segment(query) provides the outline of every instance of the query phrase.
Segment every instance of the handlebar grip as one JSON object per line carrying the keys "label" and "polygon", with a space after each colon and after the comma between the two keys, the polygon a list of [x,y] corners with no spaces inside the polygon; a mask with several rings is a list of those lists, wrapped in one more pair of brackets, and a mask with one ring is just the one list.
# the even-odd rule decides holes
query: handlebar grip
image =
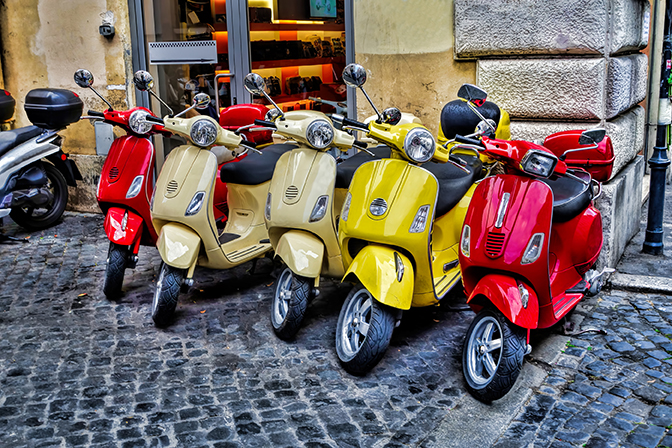
{"label": "handlebar grip", "polygon": [[241,142],[241,146],[249,147],[252,148],[256,148],[257,146],[258,145],[254,142],[246,140],[244,140]]}
{"label": "handlebar grip", "polygon": [[255,119],[254,122],[255,125],[266,127],[277,128],[275,123],[274,122],[257,119]]}
{"label": "handlebar grip", "polygon": [[354,127],[362,129],[367,129],[368,131],[368,125],[366,124],[353,119],[350,119],[346,117],[343,117],[342,122],[342,126],[347,126]]}
{"label": "handlebar grip", "polygon": [[360,141],[356,140],[355,140],[353,144],[353,146],[360,148],[367,148],[368,146],[369,145],[365,142]]}
{"label": "handlebar grip", "polygon": [[455,141],[461,143],[467,144],[484,147],[483,143],[479,140],[462,136],[458,134],[455,137]]}
{"label": "handlebar grip", "polygon": [[148,115],[145,117],[145,121],[154,123],[156,124],[163,125],[164,123],[163,119],[149,115]]}
{"label": "handlebar grip", "polygon": [[90,110],[86,113],[90,116],[92,116],[104,118],[104,116],[105,116],[103,112],[93,111],[95,110]]}

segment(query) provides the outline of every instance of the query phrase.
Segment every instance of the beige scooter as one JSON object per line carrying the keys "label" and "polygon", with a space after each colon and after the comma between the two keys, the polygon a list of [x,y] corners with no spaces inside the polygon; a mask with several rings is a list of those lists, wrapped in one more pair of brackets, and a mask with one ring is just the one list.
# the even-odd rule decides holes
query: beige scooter
{"label": "beige scooter", "polygon": [[[228,269],[263,255],[271,249],[263,219],[263,206],[275,164],[282,153],[292,149],[294,145],[275,145],[268,147],[261,153],[235,133],[221,128],[217,121],[207,116],[199,116],[188,119],[166,117],[161,121],[166,130],[186,137],[193,143],[174,148],[165,161],[156,183],[155,195],[150,206],[153,224],[159,237],[157,246],[163,262],[157,283],[152,306],[152,317],[156,325],[163,326],[169,322],[176,307],[179,293],[188,289],[193,283],[193,277],[196,266],[218,269]],[[220,171],[221,180],[227,183],[229,214],[224,229],[218,228],[213,209],[213,199],[218,165],[235,155],[235,151],[239,146],[245,148],[239,155],[250,150],[255,151],[243,159],[223,166]],[[209,96],[204,104],[209,104]]]}

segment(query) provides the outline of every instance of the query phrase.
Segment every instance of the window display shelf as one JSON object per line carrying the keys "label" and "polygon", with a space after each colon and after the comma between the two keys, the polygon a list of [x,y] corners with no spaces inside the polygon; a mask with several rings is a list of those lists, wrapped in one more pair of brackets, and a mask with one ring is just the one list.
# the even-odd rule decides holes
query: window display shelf
{"label": "window display shelf", "polygon": [[343,56],[338,56],[334,57],[301,59],[283,59],[263,61],[252,61],[252,69],[254,70],[258,69],[275,68],[297,66],[317,65],[337,63],[345,64],[345,59]]}
{"label": "window display shelf", "polygon": [[[339,32],[345,32],[345,24],[335,24],[331,23],[323,24],[300,24],[282,23],[278,24],[274,23],[250,23],[250,31],[316,31]],[[222,22],[213,23],[213,27],[215,31],[227,31],[227,24]]]}

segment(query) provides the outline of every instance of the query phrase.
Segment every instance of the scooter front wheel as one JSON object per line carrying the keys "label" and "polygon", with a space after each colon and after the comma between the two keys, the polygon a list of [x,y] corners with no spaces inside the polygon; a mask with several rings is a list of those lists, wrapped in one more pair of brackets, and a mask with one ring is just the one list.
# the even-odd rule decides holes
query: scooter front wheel
{"label": "scooter front wheel", "polygon": [[120,296],[126,267],[130,256],[130,252],[126,246],[122,246],[110,241],[103,291],[108,300],[114,300]]}
{"label": "scooter front wheel", "polygon": [[526,334],[525,330],[512,324],[498,311],[490,309],[484,309],[474,319],[468,329],[463,349],[462,361],[464,374],[469,392],[480,401],[489,403],[502,397],[508,393],[514,385],[522,368],[524,355],[526,350]]}
{"label": "scooter front wheel", "polygon": [[389,345],[395,324],[395,313],[391,308],[377,302],[366,288],[361,286],[353,288],[346,299],[341,309],[336,330],[336,350],[339,358],[345,370],[352,374],[363,375],[373,368],[382,358]]}
{"label": "scooter front wheel", "polygon": [[156,287],[152,305],[152,318],[156,326],[163,327],[169,324],[176,308],[178,298],[180,291],[180,287],[184,279],[185,271],[168,265],[162,262],[162,265]]}
{"label": "scooter front wheel", "polygon": [[273,329],[277,336],[284,340],[292,339],[298,331],[302,323],[310,297],[311,288],[310,279],[296,275],[288,267],[283,270],[278,279],[275,294],[272,301],[271,310],[271,322]]}

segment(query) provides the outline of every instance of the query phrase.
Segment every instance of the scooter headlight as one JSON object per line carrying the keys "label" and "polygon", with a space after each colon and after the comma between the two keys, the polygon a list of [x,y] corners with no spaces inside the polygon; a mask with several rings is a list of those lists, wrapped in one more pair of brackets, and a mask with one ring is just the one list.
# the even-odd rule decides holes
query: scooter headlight
{"label": "scooter headlight", "polygon": [[144,177],[143,175],[137,175],[133,180],[127,192],[126,197],[128,199],[136,197],[140,192],[143,183]]}
{"label": "scooter headlight", "polygon": [[308,127],[306,133],[306,138],[310,145],[317,149],[325,149],[331,145],[334,137],[334,133],[332,125],[325,120],[320,119],[318,120],[314,120]]}
{"label": "scooter headlight", "polygon": [[527,173],[533,175],[546,178],[552,174],[558,161],[557,157],[549,153],[532,149],[527,152],[520,163],[520,168]]}
{"label": "scooter headlight", "polygon": [[328,200],[329,196],[325,195],[319,197],[316,202],[309,219],[309,222],[316,222],[322,219],[325,215],[327,210]]}
{"label": "scooter headlight", "polygon": [[194,122],[191,128],[190,135],[191,139],[197,146],[206,147],[210,146],[215,143],[218,135],[218,130],[216,125],[207,119],[201,119]]}
{"label": "scooter headlight", "polygon": [[351,194],[352,193],[348,192],[345,199],[340,217],[340,220],[345,221],[347,221],[350,207],[351,199]]}
{"label": "scooter headlight", "polygon": [[411,226],[409,230],[410,233],[420,233],[424,232],[428,220],[428,216],[430,205],[422,205],[418,210]]}
{"label": "scooter headlight", "polygon": [[460,248],[462,255],[466,257],[470,257],[470,226],[465,224],[463,227],[462,235],[460,244]]}
{"label": "scooter headlight", "polygon": [[427,129],[420,127],[416,127],[408,132],[404,141],[404,150],[407,156],[413,161],[419,163],[424,163],[431,159],[434,154],[436,145],[434,138]]}
{"label": "scooter headlight", "polygon": [[529,264],[534,262],[540,257],[543,245],[544,239],[544,233],[535,233],[530,239],[521,260],[521,264]]}
{"label": "scooter headlight", "polygon": [[139,134],[145,134],[151,131],[153,124],[145,121],[146,116],[152,116],[149,112],[142,110],[136,110],[130,115],[129,120],[129,126],[134,133]]}
{"label": "scooter headlight", "polygon": [[205,196],[205,191],[198,191],[193,197],[185,212],[185,216],[191,216],[197,214],[200,210],[203,204]]}
{"label": "scooter headlight", "polygon": [[265,205],[265,217],[267,221],[270,221],[271,217],[271,204],[272,196],[270,192],[269,192],[267,196],[267,199]]}

